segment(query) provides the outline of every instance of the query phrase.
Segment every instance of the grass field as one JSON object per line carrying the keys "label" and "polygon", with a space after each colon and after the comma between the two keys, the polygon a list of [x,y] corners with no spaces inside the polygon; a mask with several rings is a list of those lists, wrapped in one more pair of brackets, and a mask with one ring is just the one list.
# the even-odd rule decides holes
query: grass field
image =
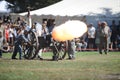
{"label": "grass field", "polygon": [[77,52],[76,55],[76,59],[74,60],[65,60],[67,59],[56,61],[51,61],[47,60],[52,58],[52,53],[48,52],[47,53],[43,53],[43,58],[45,58],[46,59],[42,61],[37,59],[33,60],[12,60],[10,59],[12,54],[6,53],[3,54],[3,58],[1,59],[0,60],[0,80],[120,80],[120,52],[111,52],[107,55],[103,54],[103,55],[98,54],[98,52]]}

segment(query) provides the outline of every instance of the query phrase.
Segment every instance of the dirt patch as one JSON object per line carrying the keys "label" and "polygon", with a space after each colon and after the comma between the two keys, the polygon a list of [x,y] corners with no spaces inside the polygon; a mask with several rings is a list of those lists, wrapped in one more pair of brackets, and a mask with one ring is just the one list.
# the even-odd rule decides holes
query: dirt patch
{"label": "dirt patch", "polygon": [[116,73],[118,74],[111,74],[99,76],[104,80],[120,80],[120,73]]}

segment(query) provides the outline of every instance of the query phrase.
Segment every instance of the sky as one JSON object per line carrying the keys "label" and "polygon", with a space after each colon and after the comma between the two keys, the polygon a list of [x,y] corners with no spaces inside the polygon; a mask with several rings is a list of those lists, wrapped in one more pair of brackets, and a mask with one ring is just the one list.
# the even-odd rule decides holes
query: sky
{"label": "sky", "polygon": [[10,4],[4,0],[2,1],[0,1],[0,12],[8,12],[11,11],[7,9],[7,4]]}

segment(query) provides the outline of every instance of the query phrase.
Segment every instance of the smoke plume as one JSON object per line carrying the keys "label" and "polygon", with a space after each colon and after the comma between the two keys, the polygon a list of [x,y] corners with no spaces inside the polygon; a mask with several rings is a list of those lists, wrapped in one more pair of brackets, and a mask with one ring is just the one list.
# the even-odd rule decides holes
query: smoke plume
{"label": "smoke plume", "polygon": [[62,41],[71,40],[75,38],[81,37],[87,30],[87,27],[85,23],[77,20],[70,20],[72,21],[68,21],[61,25],[54,28],[52,32],[52,36],[54,40],[58,41]]}

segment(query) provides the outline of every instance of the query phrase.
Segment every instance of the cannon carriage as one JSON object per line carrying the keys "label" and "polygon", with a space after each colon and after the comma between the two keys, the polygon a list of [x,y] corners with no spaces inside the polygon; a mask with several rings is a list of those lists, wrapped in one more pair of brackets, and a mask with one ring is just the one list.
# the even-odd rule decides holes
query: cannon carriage
{"label": "cannon carriage", "polygon": [[24,58],[27,59],[32,59],[36,58],[38,54],[40,49],[46,48],[49,47],[52,51],[53,53],[52,60],[57,60],[66,58],[65,57],[67,52],[67,48],[68,46],[67,41],[61,42],[63,41],[60,42],[53,39],[51,34],[48,34],[44,36],[41,36],[37,35],[37,34],[34,30],[30,30],[28,35],[29,37],[29,42],[30,44],[23,43],[23,48]]}

